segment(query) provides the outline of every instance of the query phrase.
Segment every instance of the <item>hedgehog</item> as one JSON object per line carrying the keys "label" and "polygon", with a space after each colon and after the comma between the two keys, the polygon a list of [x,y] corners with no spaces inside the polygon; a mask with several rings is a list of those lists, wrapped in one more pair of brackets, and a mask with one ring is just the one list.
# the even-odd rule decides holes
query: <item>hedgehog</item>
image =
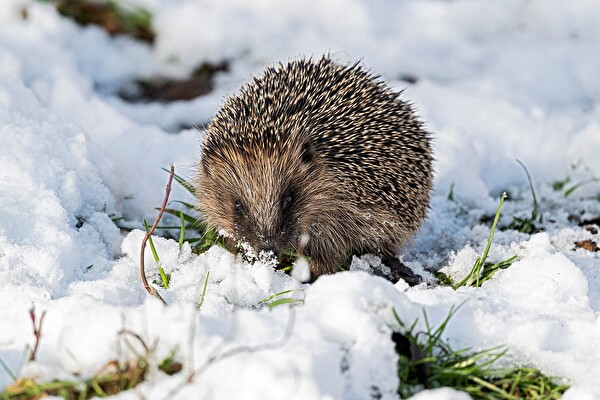
{"label": "hedgehog", "polygon": [[319,59],[299,59],[267,68],[228,98],[206,127],[202,141],[197,184],[198,206],[207,224],[221,234],[237,242],[246,244],[258,254],[291,252],[308,257],[312,278],[333,273],[349,263],[353,255],[376,254],[391,269],[393,280],[403,278],[411,285],[421,280],[396,257],[420,226],[428,211],[433,172],[430,136],[410,104],[399,97],[401,93],[393,90],[359,63],[343,66],[324,56]]}

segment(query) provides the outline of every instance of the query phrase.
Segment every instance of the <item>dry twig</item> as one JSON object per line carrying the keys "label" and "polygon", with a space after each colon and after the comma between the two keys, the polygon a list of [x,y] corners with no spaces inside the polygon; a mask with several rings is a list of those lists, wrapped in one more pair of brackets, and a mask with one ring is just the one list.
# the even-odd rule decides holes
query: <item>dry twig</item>
{"label": "dry twig", "polygon": [[34,346],[29,358],[30,362],[35,360],[41,337],[42,331],[42,327],[46,313],[46,311],[43,311],[39,320],[36,325],[36,319],[35,308],[33,305],[29,311],[29,313],[33,327],[33,332],[35,337],[35,341]]}
{"label": "dry twig", "polygon": [[133,337],[138,340],[138,341],[142,346],[147,355],[152,352],[153,352],[155,345],[151,348],[148,346],[140,335],[134,332],[124,328],[117,333],[120,335],[124,336],[128,335]]}
{"label": "dry twig", "polygon": [[174,164],[171,164],[170,169],[170,173],[168,182],[166,188],[164,199],[158,215],[153,225],[147,232],[143,240],[141,245],[140,258],[140,273],[142,282],[144,286],[148,293],[153,296],[160,300],[165,304],[167,304],[157,290],[148,283],[145,273],[144,257],[146,244],[148,240],[160,221],[167,204],[171,189],[171,185],[174,175]]}

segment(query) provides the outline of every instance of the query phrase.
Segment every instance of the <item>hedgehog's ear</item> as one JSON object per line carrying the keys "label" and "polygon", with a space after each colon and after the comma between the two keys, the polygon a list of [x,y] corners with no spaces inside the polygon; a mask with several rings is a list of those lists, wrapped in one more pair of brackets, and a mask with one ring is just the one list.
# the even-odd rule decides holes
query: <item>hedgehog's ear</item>
{"label": "hedgehog's ear", "polygon": [[300,153],[301,160],[304,164],[308,164],[312,163],[316,155],[314,146],[310,140],[306,140],[303,144],[301,148],[301,155]]}

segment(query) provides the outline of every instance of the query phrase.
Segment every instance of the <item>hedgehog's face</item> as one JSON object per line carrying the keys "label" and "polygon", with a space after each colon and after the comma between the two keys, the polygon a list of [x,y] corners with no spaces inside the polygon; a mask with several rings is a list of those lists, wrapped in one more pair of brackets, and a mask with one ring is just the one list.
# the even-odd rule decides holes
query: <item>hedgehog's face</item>
{"label": "hedgehog's face", "polygon": [[320,167],[311,142],[300,138],[289,138],[276,152],[270,148],[245,149],[236,152],[230,148],[217,151],[204,148],[200,171],[199,194],[200,207],[209,223],[237,241],[249,244],[256,253],[273,251],[276,255],[287,250],[297,252],[302,250],[301,241],[302,234],[308,229],[306,217],[309,213],[310,204],[314,196],[312,192]]}

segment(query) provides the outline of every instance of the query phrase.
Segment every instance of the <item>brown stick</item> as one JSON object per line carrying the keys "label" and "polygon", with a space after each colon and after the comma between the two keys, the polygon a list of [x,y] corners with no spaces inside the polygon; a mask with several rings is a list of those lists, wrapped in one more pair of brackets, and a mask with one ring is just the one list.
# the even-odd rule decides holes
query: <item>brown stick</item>
{"label": "brown stick", "polygon": [[29,358],[30,362],[35,360],[41,337],[41,333],[42,327],[46,313],[46,311],[42,312],[42,314],[36,326],[36,319],[35,308],[33,305],[29,311],[29,313],[33,327],[33,332],[35,337],[35,341],[34,346]]}
{"label": "brown stick", "polygon": [[174,176],[174,164],[171,164],[170,169],[170,174],[168,182],[166,188],[164,199],[158,215],[154,223],[150,229],[149,229],[144,238],[141,245],[140,258],[140,273],[142,282],[145,288],[149,294],[155,297],[160,300],[165,304],[167,304],[156,289],[149,284],[146,277],[145,272],[144,257],[146,244],[151,235],[159,223],[168,202],[168,199],[170,194],[172,181]]}
{"label": "brown stick", "polygon": [[151,351],[150,347],[148,346],[140,335],[130,330],[124,329],[123,329],[118,332],[119,335],[129,335],[137,339],[138,341],[143,347],[146,353],[146,355],[150,353]]}

